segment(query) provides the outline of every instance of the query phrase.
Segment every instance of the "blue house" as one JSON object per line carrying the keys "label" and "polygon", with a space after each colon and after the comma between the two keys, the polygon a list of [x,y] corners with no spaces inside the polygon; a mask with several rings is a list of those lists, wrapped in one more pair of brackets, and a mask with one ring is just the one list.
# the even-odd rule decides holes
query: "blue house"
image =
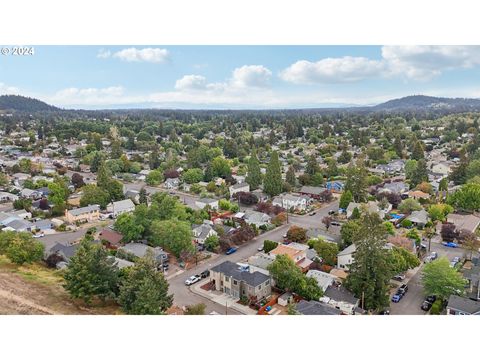
{"label": "blue house", "polygon": [[338,192],[342,192],[344,188],[344,183],[345,182],[336,180],[337,181],[328,181],[325,186],[327,190]]}

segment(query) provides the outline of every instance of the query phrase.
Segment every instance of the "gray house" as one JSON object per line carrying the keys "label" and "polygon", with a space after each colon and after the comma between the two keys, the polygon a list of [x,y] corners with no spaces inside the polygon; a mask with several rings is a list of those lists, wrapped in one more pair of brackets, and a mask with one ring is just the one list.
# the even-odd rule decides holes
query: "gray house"
{"label": "gray house", "polygon": [[144,244],[140,243],[129,243],[118,249],[118,250],[137,257],[142,258],[146,256],[149,251],[152,253],[155,260],[160,265],[164,263],[168,262],[168,253],[164,252],[162,248],[158,247],[154,248]]}
{"label": "gray house", "polygon": [[447,315],[480,315],[480,301],[477,301],[455,295],[450,295],[447,306]]}
{"label": "gray house", "polygon": [[339,315],[342,313],[340,310],[320,302],[312,300],[311,301],[301,300],[296,307],[297,312],[303,315]]}
{"label": "gray house", "polygon": [[230,261],[226,261],[210,269],[210,281],[214,283],[215,289],[236,298],[244,297],[260,299],[265,298],[271,295],[271,281],[269,276],[258,271],[250,272],[249,266],[241,266]]}

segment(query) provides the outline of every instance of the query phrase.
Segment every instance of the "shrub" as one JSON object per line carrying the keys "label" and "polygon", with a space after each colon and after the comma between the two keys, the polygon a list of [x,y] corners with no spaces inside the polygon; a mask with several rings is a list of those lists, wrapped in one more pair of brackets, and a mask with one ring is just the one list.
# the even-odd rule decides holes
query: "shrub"
{"label": "shrub", "polygon": [[268,253],[273,250],[278,246],[278,243],[274,241],[268,240],[268,239],[264,241],[263,249],[265,253]]}
{"label": "shrub", "polygon": [[438,315],[441,313],[443,306],[442,301],[441,299],[437,299],[433,304],[431,308],[430,313],[432,315]]}

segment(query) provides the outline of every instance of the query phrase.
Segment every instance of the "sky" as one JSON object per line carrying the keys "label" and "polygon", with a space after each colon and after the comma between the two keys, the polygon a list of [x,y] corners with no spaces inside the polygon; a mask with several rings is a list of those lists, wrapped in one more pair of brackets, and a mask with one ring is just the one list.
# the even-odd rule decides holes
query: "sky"
{"label": "sky", "polygon": [[260,109],[331,107],[359,105],[373,105],[395,98],[416,94],[451,97],[480,97],[480,46],[163,46],[157,45],[127,46],[34,46],[34,55],[24,56],[0,55],[0,94],[17,94],[37,98],[58,107],[81,109],[130,108],[228,109]]}

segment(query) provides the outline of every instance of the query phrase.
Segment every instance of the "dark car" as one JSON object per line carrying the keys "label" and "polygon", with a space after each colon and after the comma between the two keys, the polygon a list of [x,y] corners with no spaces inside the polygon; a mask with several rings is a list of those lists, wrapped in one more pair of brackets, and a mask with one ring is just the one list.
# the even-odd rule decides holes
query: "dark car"
{"label": "dark car", "polygon": [[436,300],[438,298],[434,295],[429,295],[431,296],[427,296],[425,299],[425,301],[427,301],[433,304]]}
{"label": "dark car", "polygon": [[334,215],[335,214],[335,210],[330,210],[329,212],[328,210],[328,215]]}
{"label": "dark car", "polygon": [[339,222],[333,221],[331,223],[332,226],[341,226],[341,224]]}
{"label": "dark car", "polygon": [[429,311],[433,304],[427,301],[424,301],[421,306],[421,309],[425,311]]}
{"label": "dark car", "polygon": [[385,309],[381,311],[380,310],[379,315],[390,315],[390,311],[389,309]]}
{"label": "dark car", "polygon": [[237,251],[237,248],[236,247],[232,247],[228,249],[227,250],[225,253],[227,255],[233,254],[233,253]]}
{"label": "dark car", "polygon": [[210,275],[210,271],[208,269],[200,273],[201,278],[206,278]]}
{"label": "dark car", "polygon": [[405,284],[403,284],[398,288],[397,293],[401,293],[403,296],[408,290],[408,286]]}

